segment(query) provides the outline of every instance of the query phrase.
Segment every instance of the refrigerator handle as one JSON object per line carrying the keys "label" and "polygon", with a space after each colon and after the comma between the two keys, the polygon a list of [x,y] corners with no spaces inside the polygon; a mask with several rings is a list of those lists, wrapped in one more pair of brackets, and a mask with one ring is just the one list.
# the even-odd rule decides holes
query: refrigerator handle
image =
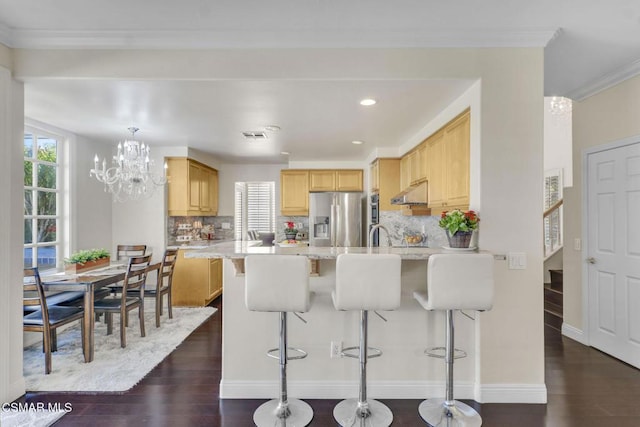
{"label": "refrigerator handle", "polygon": [[335,200],[332,200],[330,218],[330,243],[331,247],[335,247],[336,245],[336,228],[337,211],[338,207],[335,203]]}

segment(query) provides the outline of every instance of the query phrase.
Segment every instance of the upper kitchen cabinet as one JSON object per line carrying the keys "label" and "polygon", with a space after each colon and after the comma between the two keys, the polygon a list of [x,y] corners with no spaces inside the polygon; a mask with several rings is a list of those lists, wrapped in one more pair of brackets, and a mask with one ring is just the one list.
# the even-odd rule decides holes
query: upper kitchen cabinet
{"label": "upper kitchen cabinet", "polygon": [[167,158],[168,204],[168,216],[217,216],[218,204],[218,171],[203,164],[187,158]]}
{"label": "upper kitchen cabinet", "polygon": [[381,158],[375,160],[370,167],[371,191],[379,195],[379,210],[383,211],[398,210],[402,207],[399,205],[392,205],[390,202],[391,198],[401,191],[400,179],[400,159],[386,158]]}
{"label": "upper kitchen cabinet", "polygon": [[304,216],[308,215],[309,203],[309,170],[298,170],[290,169],[288,170],[281,170],[280,177],[280,190],[281,214],[292,216]]}
{"label": "upper kitchen cabinet", "polygon": [[426,160],[427,154],[426,141],[408,153],[401,159],[400,174],[401,177],[400,181],[402,189],[404,189],[412,185],[416,185],[426,180],[427,176],[426,170],[427,166]]}
{"label": "upper kitchen cabinet", "polygon": [[360,169],[348,170],[350,169],[342,169],[338,170],[309,170],[309,192],[338,191],[363,191],[363,171]]}
{"label": "upper kitchen cabinet", "polygon": [[426,162],[427,166],[429,206],[432,210],[432,215],[438,215],[443,211],[455,209],[468,210],[470,187],[470,112],[467,110],[450,122],[441,130],[427,140]]}

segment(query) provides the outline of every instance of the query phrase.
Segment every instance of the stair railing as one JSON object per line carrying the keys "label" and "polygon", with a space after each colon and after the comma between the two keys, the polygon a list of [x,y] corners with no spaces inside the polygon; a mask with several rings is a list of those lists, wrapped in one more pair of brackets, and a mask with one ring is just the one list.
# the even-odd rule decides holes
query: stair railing
{"label": "stair railing", "polygon": [[561,249],[563,245],[562,218],[563,212],[563,199],[560,199],[543,212],[544,255],[545,260]]}

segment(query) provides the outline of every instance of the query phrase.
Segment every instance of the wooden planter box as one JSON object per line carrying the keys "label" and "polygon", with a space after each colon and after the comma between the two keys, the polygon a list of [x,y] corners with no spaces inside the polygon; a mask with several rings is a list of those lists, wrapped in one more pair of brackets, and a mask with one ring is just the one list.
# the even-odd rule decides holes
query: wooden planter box
{"label": "wooden planter box", "polygon": [[110,266],[110,258],[108,257],[106,258],[102,258],[97,260],[89,261],[83,264],[78,263],[72,264],[65,264],[65,272],[70,273],[76,274],[87,271]]}

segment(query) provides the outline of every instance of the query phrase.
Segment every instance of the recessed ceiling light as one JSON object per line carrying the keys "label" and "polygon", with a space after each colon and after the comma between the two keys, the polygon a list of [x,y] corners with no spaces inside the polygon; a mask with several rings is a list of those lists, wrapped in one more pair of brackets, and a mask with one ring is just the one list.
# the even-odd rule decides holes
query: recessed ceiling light
{"label": "recessed ceiling light", "polygon": [[351,142],[353,143],[351,144],[357,145],[361,145],[365,142],[359,140],[355,140]]}
{"label": "recessed ceiling light", "polygon": [[281,151],[281,153],[279,154],[284,155],[289,155],[290,153],[286,151]]}
{"label": "recessed ceiling light", "polygon": [[280,131],[281,130],[280,126],[274,125],[267,125],[269,126],[265,126],[264,129],[265,131],[276,132]]}
{"label": "recessed ceiling light", "polygon": [[370,98],[366,98],[360,101],[360,105],[367,106],[371,106],[375,104],[376,104],[377,101],[374,99]]}

